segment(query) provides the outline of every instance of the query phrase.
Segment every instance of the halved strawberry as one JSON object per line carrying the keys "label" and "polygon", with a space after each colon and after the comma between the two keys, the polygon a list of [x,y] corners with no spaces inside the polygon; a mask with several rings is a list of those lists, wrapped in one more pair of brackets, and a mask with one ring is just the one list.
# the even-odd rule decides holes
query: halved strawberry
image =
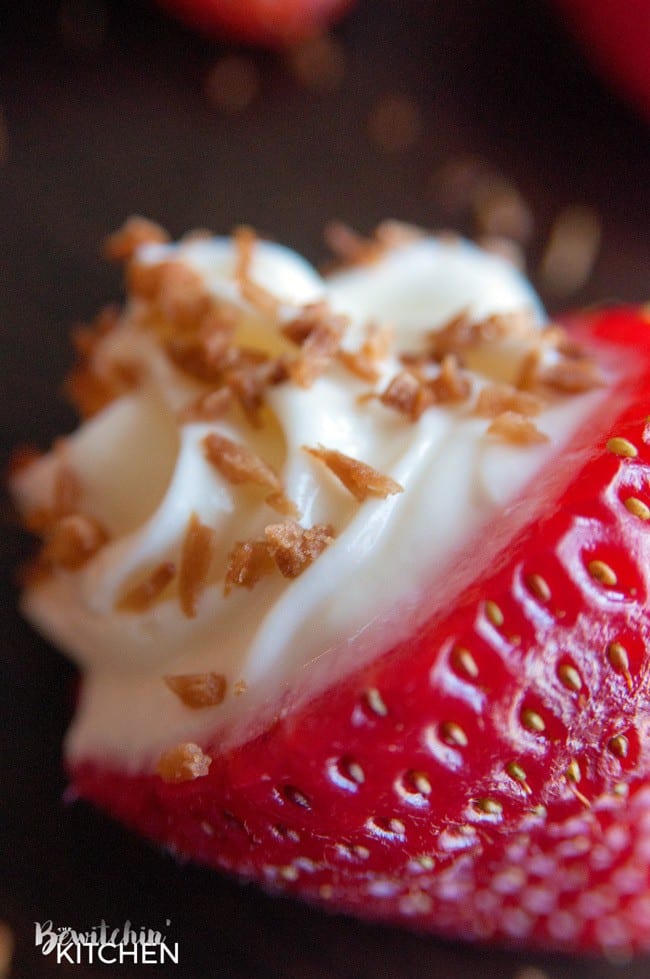
{"label": "halved strawberry", "polygon": [[580,950],[631,951],[650,948],[650,604],[650,334],[647,316],[629,309],[575,317],[570,334],[618,365],[619,377],[600,413],[572,439],[520,499],[459,556],[449,578],[475,567],[473,581],[420,629],[379,658],[328,686],[306,704],[292,706],[290,694],[274,721],[255,738],[223,752],[217,739],[186,750],[186,764],[204,763],[199,777],[174,784],[155,774],[131,774],[94,761],[75,763],[71,775],[77,792],[154,839],[197,860],[335,910],[456,936],[522,942]]}

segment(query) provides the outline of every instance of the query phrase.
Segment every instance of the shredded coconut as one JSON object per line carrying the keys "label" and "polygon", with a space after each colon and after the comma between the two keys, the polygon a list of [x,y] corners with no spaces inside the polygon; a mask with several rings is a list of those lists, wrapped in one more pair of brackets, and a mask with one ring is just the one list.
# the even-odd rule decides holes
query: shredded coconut
{"label": "shredded coconut", "polygon": [[329,449],[321,445],[316,448],[304,447],[309,454],[323,462],[345,487],[359,502],[363,502],[370,496],[384,498],[390,495],[403,492],[403,487],[390,477],[383,474],[369,465],[353,458],[337,450]]}

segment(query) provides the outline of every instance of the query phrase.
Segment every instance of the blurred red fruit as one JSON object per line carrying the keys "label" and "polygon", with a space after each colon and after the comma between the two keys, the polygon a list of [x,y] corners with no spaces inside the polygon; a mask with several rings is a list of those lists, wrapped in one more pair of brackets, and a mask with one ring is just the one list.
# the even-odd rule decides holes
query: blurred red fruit
{"label": "blurred red fruit", "polygon": [[554,0],[585,45],[592,62],[605,73],[621,92],[637,105],[646,118],[650,120],[650,0]]}
{"label": "blurred red fruit", "polygon": [[247,43],[275,48],[287,47],[322,32],[351,5],[352,0],[159,0],[160,5],[190,26],[214,37],[223,37]]}

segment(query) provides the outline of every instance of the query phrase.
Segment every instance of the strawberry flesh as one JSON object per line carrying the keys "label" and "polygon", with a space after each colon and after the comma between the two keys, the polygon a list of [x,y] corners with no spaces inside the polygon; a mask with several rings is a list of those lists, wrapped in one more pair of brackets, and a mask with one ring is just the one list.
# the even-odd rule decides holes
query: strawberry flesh
{"label": "strawberry flesh", "polygon": [[644,314],[624,309],[574,319],[571,328],[575,336],[624,368],[592,432],[581,431],[546,473],[463,560],[477,562],[474,580],[417,633],[297,709],[284,713],[260,736],[222,754],[212,731],[202,746],[213,758],[208,775],[182,784],[166,784],[156,775],[119,772],[94,759],[75,764],[72,776],[77,792],[153,839],[196,860],[335,910],[449,935],[577,950],[631,952],[650,948],[650,689],[648,656],[650,560],[650,464],[650,331]]}

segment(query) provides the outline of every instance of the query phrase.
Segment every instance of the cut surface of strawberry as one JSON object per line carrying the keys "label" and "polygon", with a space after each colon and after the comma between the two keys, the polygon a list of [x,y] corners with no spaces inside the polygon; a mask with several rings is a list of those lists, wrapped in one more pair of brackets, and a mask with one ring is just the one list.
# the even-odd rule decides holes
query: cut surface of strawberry
{"label": "cut surface of strawberry", "polygon": [[[397,240],[392,228],[388,252],[365,246],[362,265],[323,284],[304,266],[262,249],[251,272],[251,237],[240,234],[235,251],[196,252],[192,269],[231,261],[247,307],[213,306],[184,266],[171,270],[167,245],[136,254],[128,274],[139,301],[129,311],[129,351],[139,336],[154,366],[143,383],[143,361],[112,374],[120,339],[89,341],[92,370],[80,392],[111,396],[81,432],[86,441],[127,405],[121,386],[138,377],[133,403],[174,365],[175,412],[197,443],[216,487],[256,493],[265,518],[256,535],[229,548],[224,597],[254,609],[255,602],[318,577],[346,537],[340,521],[365,511],[370,534],[384,507],[418,506],[399,467],[379,467],[319,438],[293,481],[288,463],[276,469],[233,437],[245,430],[256,440],[268,422],[258,405],[260,368],[265,367],[264,402],[280,419],[284,391],[294,411],[322,389],[328,396],[327,419],[336,418],[336,377],[352,376],[355,401],[397,430],[400,444],[448,413],[480,428],[479,445],[508,442],[496,474],[518,487],[451,551],[409,600],[407,590],[393,609],[336,647],[327,645],[327,618],[310,626],[326,643],[319,656],[300,660],[275,689],[270,681],[281,660],[252,664],[250,688],[218,669],[218,645],[213,647],[211,670],[196,671],[190,652],[154,662],[150,677],[138,629],[156,631],[157,610],[172,604],[190,636],[201,635],[204,610],[216,601],[214,575],[227,522],[215,533],[206,511],[192,511],[181,545],[156,564],[142,558],[141,514],[102,511],[89,486],[94,470],[74,442],[65,459],[86,467],[51,470],[46,459],[32,463],[14,485],[29,522],[46,535],[26,609],[50,635],[66,627],[47,598],[83,593],[88,608],[79,628],[88,636],[96,617],[135,643],[123,675],[140,695],[141,730],[159,730],[151,741],[135,739],[124,698],[124,721],[114,739],[116,700],[97,693],[112,682],[110,650],[76,650],[86,669],[78,724],[68,742],[68,764],[75,791],[177,853],[336,911],[455,936],[620,953],[650,948],[650,708],[648,669],[650,534],[650,337],[646,315],[630,309],[576,316],[564,332],[541,331],[555,353],[544,363],[529,320],[460,313],[427,337],[427,366],[414,348],[382,375],[387,342],[376,323],[347,348],[339,345],[344,329],[355,330],[400,282],[411,301],[404,327],[413,341],[415,284],[440,276],[450,291],[460,256],[466,281],[483,281],[473,251],[441,252],[427,241]],[[259,338],[252,308],[292,346],[267,338],[268,358],[221,362],[223,333]],[[305,512],[313,489],[301,496],[307,473],[347,501],[342,509]],[[490,301],[518,308],[531,297],[500,265],[489,267],[502,284]],[[103,575],[114,576],[115,556],[135,553],[141,562],[126,564],[105,621]],[[146,412],[125,418],[145,423],[165,459],[166,430],[149,403]],[[396,558],[364,573],[373,590],[407,567]],[[256,724],[235,724],[232,704],[253,697]],[[518,384],[476,382],[515,363]],[[165,505],[154,491],[152,499],[159,541]],[[572,396],[590,409],[580,416],[561,410]],[[550,421],[552,409],[569,428],[562,439]],[[240,428],[225,429],[223,418],[241,412]],[[496,361],[485,352],[488,335],[501,351]],[[551,408],[535,404],[543,380]],[[332,606],[346,602],[330,578]],[[416,536],[433,539],[434,529],[418,523]],[[49,512],[36,492],[47,482]],[[170,480],[168,463],[162,464],[161,487]],[[408,555],[416,559],[418,543],[409,538]],[[89,507],[75,512],[78,492]]]}

